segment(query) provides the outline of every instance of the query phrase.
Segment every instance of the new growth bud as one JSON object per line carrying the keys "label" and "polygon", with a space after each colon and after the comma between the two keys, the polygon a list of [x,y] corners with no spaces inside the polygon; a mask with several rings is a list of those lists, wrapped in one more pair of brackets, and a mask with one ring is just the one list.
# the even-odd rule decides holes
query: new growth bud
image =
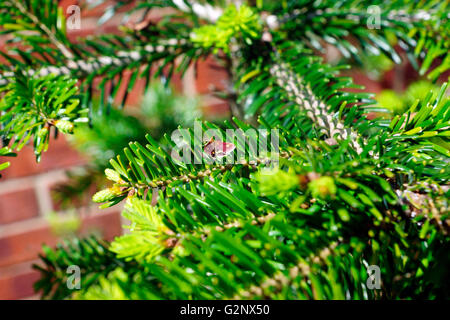
{"label": "new growth bud", "polygon": [[56,120],[54,124],[60,131],[67,134],[71,134],[73,133],[74,125],[72,122],[65,120]]}
{"label": "new growth bud", "polygon": [[105,169],[105,174],[107,178],[108,179],[117,183],[119,183],[121,180],[119,173],[111,169]]}
{"label": "new growth bud", "polygon": [[122,195],[121,194],[120,188],[116,187],[112,187],[112,188],[105,189],[100,191],[93,195],[92,200],[97,203],[100,203],[110,201],[117,197],[118,196]]}

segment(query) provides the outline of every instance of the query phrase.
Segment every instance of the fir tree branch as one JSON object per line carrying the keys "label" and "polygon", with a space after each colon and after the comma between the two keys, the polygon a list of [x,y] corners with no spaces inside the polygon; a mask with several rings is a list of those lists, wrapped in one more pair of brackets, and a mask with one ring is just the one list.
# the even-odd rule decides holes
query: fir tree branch
{"label": "fir tree branch", "polygon": [[[68,60],[72,60],[74,57],[73,53],[60,41],[57,38],[54,33],[33,14],[18,0],[9,0],[12,1],[12,5],[16,7],[22,14],[33,22],[48,38],[60,51]],[[1,86],[1,79],[0,84]]]}
{"label": "fir tree branch", "polygon": [[346,128],[336,115],[329,112],[327,106],[322,100],[317,98],[312,91],[297,74],[292,71],[286,63],[281,62],[272,66],[269,72],[276,78],[277,84],[287,92],[288,96],[292,98],[298,106],[306,111],[308,116],[317,126],[320,132],[325,133],[330,140],[327,140],[331,145],[336,143],[334,139],[345,140],[350,139],[350,143],[357,153],[360,154],[363,150],[358,141],[359,135],[351,128]]}
{"label": "fir tree branch", "polygon": [[321,249],[319,253],[298,261],[295,265],[284,272],[278,271],[271,276],[263,280],[261,284],[257,285],[253,284],[247,289],[243,289],[232,298],[236,300],[241,299],[265,299],[286,289],[286,287],[293,286],[299,276],[303,278],[301,281],[307,284],[309,275],[311,274],[311,265],[324,265],[328,257],[334,253],[338,244],[337,242],[333,242],[328,246]]}
{"label": "fir tree branch", "polygon": [[[97,72],[106,66],[114,65],[118,67],[125,66],[133,62],[141,60],[148,54],[167,52],[176,52],[176,45],[181,45],[185,44],[185,40],[174,39],[165,41],[158,45],[146,45],[145,47],[130,51],[118,51],[115,56],[103,56],[96,58],[92,58],[86,61],[82,60],[77,61],[73,60],[68,61],[66,66],[54,66],[44,67],[38,70],[33,70],[25,71],[29,77],[41,77],[49,74],[60,75],[66,75],[75,74],[81,77]],[[2,75],[0,75],[0,86],[6,85],[9,81],[8,79],[15,74],[12,72],[6,72]]]}
{"label": "fir tree branch", "polygon": [[[225,164],[213,165],[204,170],[201,170],[195,173],[188,173],[177,176],[173,176],[159,177],[159,178],[144,184],[139,183],[135,183],[132,181],[126,182],[122,180],[118,182],[124,193],[134,190],[132,193],[145,194],[150,190],[156,188],[173,188],[172,184],[175,182],[178,186],[180,182],[187,184],[193,181],[209,178],[216,173],[222,174],[228,171],[230,171],[237,166],[241,166],[243,168],[248,168],[252,170],[257,170],[260,165],[265,165],[271,163],[272,159],[268,157],[261,157],[251,161],[243,160],[239,161],[235,164]],[[289,158],[292,153],[285,151],[280,153],[280,158]]]}

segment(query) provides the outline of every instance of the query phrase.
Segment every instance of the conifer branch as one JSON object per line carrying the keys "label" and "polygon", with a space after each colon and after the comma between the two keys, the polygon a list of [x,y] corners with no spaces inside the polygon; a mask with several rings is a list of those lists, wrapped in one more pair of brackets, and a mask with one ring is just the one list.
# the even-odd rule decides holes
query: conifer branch
{"label": "conifer branch", "polygon": [[270,72],[276,79],[278,85],[286,91],[290,98],[292,98],[298,106],[306,111],[308,117],[318,126],[319,132],[325,133],[329,139],[328,142],[332,144],[336,143],[334,139],[345,140],[349,139],[352,146],[359,155],[362,151],[362,148],[358,141],[359,135],[351,128],[345,128],[344,124],[340,122],[336,114],[332,114],[328,111],[328,107],[322,100],[317,98],[312,91],[297,74],[292,71],[286,63],[272,65]]}
{"label": "conifer branch", "polygon": [[73,54],[62,42],[58,40],[54,33],[44,24],[40,22],[38,18],[33,14],[18,0],[9,0],[12,1],[12,5],[16,7],[22,14],[33,22],[48,38],[52,44],[56,46],[65,57],[66,59],[71,60],[75,57]]}
{"label": "conifer branch", "polygon": [[[101,78],[99,111],[108,110],[124,86],[129,94],[138,78],[164,77],[182,73],[200,57],[211,55],[233,60],[225,66],[235,90],[225,97],[242,106],[242,118],[216,123],[202,122],[201,126],[190,130],[180,129],[177,140],[169,135],[126,137],[105,173],[113,185],[93,196],[105,208],[127,200],[122,216],[130,221],[129,232],[115,239],[109,247],[89,240],[52,250],[46,248],[40,270],[42,278],[35,287],[47,297],[67,298],[70,294],[65,286],[66,276],[62,271],[69,263],[78,264],[90,283],[79,292],[78,298],[203,299],[250,298],[281,299],[359,299],[396,298],[403,299],[447,297],[449,292],[448,269],[449,227],[448,204],[450,100],[445,97],[447,86],[430,93],[393,119],[366,119],[367,112],[384,112],[383,107],[374,107],[371,93],[348,91],[357,87],[350,78],[337,75],[342,66],[323,63],[314,50],[324,50],[326,43],[335,45],[345,58],[358,59],[362,51],[383,52],[395,62],[400,62],[399,45],[410,57],[424,60],[419,72],[425,73],[435,59],[443,60],[429,75],[434,79],[448,68],[446,33],[448,15],[446,4],[393,1],[388,3],[370,2],[381,10],[380,28],[369,29],[370,13],[356,0],[322,1],[259,1],[254,6],[235,1],[172,0],[135,2],[142,8],[150,10],[166,5],[179,11],[157,22],[143,21],[124,38],[109,34],[72,45],[57,27],[57,1],[44,1],[45,10],[38,10],[39,0],[31,0],[21,6],[17,0],[7,0],[0,4],[0,21],[13,37],[11,51],[20,58],[4,53],[9,65],[3,67],[0,81],[6,94],[0,105],[2,137],[5,144],[0,153],[5,156],[32,137],[37,154],[45,150],[49,127],[70,133],[76,121],[84,120],[95,103],[95,79]],[[367,290],[368,265],[377,265],[382,271],[382,291]],[[209,129],[218,130],[220,137],[211,145],[224,145],[219,161],[210,149],[211,142],[202,141]],[[222,141],[227,129],[240,131],[229,144]],[[69,81],[70,75],[82,82],[80,95],[75,80]],[[256,155],[252,143],[257,141],[260,154]],[[265,171],[273,159],[278,166]],[[103,133],[102,141],[116,139]],[[22,11],[29,5],[33,17]],[[219,7],[224,3],[232,3],[228,8]],[[271,151],[266,150],[269,135]],[[24,16],[24,23],[13,20]],[[392,33],[399,46],[394,47]]]}
{"label": "conifer branch", "polygon": [[[118,51],[115,56],[103,56],[86,60],[72,60],[68,61],[66,66],[52,66],[44,67],[38,70],[33,70],[25,71],[29,77],[40,77],[52,74],[57,76],[62,75],[68,75],[75,74],[79,77],[85,77],[85,76],[96,72],[107,66],[113,65],[117,67],[125,66],[137,61],[144,59],[146,55],[150,55],[156,53],[171,52],[175,54],[177,51],[176,45],[181,46],[186,43],[185,40],[173,39],[165,41],[158,45],[146,45],[145,47],[129,51]],[[0,86],[6,85],[14,74],[13,72],[5,72],[0,77]]]}
{"label": "conifer branch", "polygon": [[311,274],[311,265],[324,265],[328,257],[333,254],[338,244],[337,242],[333,242],[328,246],[321,249],[319,253],[310,257],[306,257],[298,262],[292,267],[290,267],[286,272],[279,271],[267,278],[259,285],[251,285],[249,288],[241,290],[238,294],[233,297],[233,299],[264,299],[283,290],[287,287],[293,286],[300,276],[302,282],[307,283],[308,276]]}

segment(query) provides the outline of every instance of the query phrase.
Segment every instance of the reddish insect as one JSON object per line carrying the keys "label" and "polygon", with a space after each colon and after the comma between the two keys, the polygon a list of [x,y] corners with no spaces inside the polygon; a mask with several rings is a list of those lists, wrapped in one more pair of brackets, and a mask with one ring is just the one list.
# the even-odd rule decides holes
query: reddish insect
{"label": "reddish insect", "polygon": [[204,146],[204,147],[203,151],[210,157],[214,159],[221,159],[226,156],[233,152],[236,147],[233,143],[231,143],[220,141],[215,141],[213,136]]}

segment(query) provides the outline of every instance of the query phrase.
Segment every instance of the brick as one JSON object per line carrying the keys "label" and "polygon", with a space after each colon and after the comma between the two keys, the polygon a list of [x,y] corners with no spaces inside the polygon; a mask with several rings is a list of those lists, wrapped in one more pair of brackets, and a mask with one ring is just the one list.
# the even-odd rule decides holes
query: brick
{"label": "brick", "polygon": [[57,169],[68,168],[74,166],[80,165],[85,163],[85,159],[74,149],[70,147],[65,138],[62,134],[59,134],[57,139],[51,138],[48,151],[42,154],[41,161],[40,163],[36,163],[34,152],[32,146],[27,146],[17,153],[18,157],[0,157],[0,163],[7,161],[11,162],[11,166],[2,171],[2,179],[7,179],[34,175],[39,173],[46,172]]}
{"label": "brick", "polygon": [[[0,238],[0,300],[7,299],[21,299],[28,298],[35,299],[39,298],[35,293],[33,289],[33,285],[39,278],[39,272],[32,269],[32,264],[38,262],[37,255],[41,250],[41,242],[53,246],[61,240],[56,237],[52,236],[47,226],[43,225],[35,230],[23,233],[19,235]],[[119,213],[116,211],[93,213],[84,219],[80,237],[94,232],[101,235],[104,239],[111,240],[121,233],[121,225]],[[22,242],[15,245],[14,252],[20,252],[9,256],[15,258],[14,264],[5,264],[4,256],[5,252],[5,239],[7,238],[6,242]],[[9,255],[11,248],[5,253]]]}
{"label": "brick", "polygon": [[92,233],[100,233],[102,238],[110,241],[122,233],[122,226],[120,213],[117,211],[111,211],[113,212],[101,213],[92,213],[83,223],[81,230],[81,235],[85,236]]}
{"label": "brick", "polygon": [[27,189],[18,190],[6,193],[0,194],[0,224],[6,224],[17,221],[31,218],[37,216],[39,211],[38,206],[36,195],[33,188],[25,188]]}
{"label": "brick", "polygon": [[[54,235],[45,221],[40,221],[33,224],[30,229],[20,226],[16,233],[13,225],[0,235],[0,267],[9,266],[18,263],[37,258],[38,253],[41,252],[41,248],[44,243],[49,246],[55,246],[61,239]],[[121,222],[119,213],[116,211],[106,211],[93,214],[83,219],[81,234],[82,236],[92,232],[100,233],[103,238],[110,240],[121,233]]]}
{"label": "brick", "polygon": [[20,299],[34,295],[35,293],[33,289],[33,283],[39,279],[39,272],[32,269],[32,264],[38,260],[36,260],[13,266],[0,268],[0,300],[5,300]]}
{"label": "brick", "polygon": [[197,65],[196,72],[196,83],[197,93],[202,94],[209,93],[214,90],[225,90],[228,80],[228,76],[226,70],[219,65],[211,55],[205,60],[200,60]]}
{"label": "brick", "polygon": [[19,233],[0,237],[0,267],[6,266],[26,261],[37,257],[38,252],[40,252],[41,246],[44,243],[51,245],[56,245],[57,238],[51,234],[51,232],[48,226],[42,226],[31,230],[22,229]]}
{"label": "brick", "polygon": [[72,5],[78,5],[79,1],[77,0],[60,0],[59,5],[63,10],[65,13],[67,9],[67,8]]}

